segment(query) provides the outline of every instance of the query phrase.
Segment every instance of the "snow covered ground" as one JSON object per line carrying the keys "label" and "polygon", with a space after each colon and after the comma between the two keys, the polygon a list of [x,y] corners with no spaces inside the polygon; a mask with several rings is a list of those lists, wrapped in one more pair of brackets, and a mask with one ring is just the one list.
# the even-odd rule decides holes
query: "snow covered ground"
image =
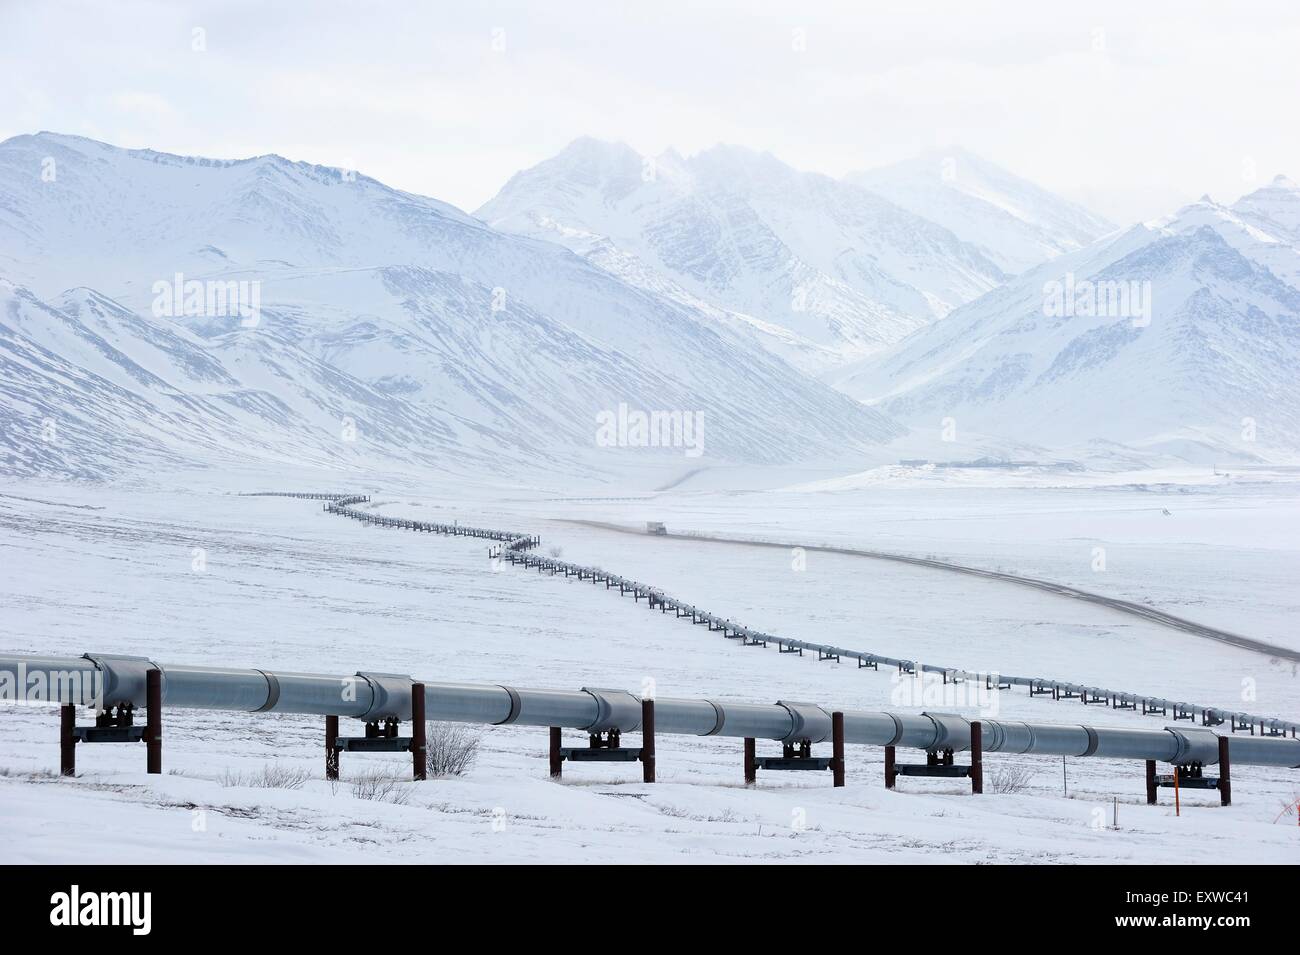
{"label": "snow covered ground", "polygon": [[[757,702],[800,699],[857,708],[905,709],[891,675],[744,646],[584,583],[488,564],[485,542],[375,529],[323,514],[315,502],[234,496],[247,489],[367,489],[382,512],[534,531],[570,560],[599,564],[771,632],[958,666],[1091,682],[1292,718],[1300,712],[1300,680],[1292,666],[1070,600],[1007,585],[859,558],[810,552],[802,572],[782,550],[629,535],[571,522],[665,520],[672,529],[867,546],[942,557],[1074,583],[1295,647],[1296,491],[1289,478],[1205,485],[1170,475],[1072,486],[971,486],[960,476],[745,492],[712,491],[704,473],[665,493],[614,497],[597,489],[495,488],[447,479],[369,487],[327,475],[217,480],[210,473],[187,482],[113,487],[9,481],[0,491],[0,605],[6,625],[0,651],[142,653],[163,661],[347,673],[369,668],[424,678],[578,689],[585,685],[638,689],[649,676],[662,696],[708,696]],[[1181,818],[1169,806],[1145,807],[1140,763],[989,754],[986,796],[974,799],[963,782],[901,778],[897,792],[884,791],[880,749],[849,747],[847,788],[832,790],[828,774],[761,774],[757,791],[742,787],[740,741],[663,736],[658,742],[658,785],[642,785],[635,765],[568,765],[562,784],[547,779],[545,731],[513,727],[479,728],[480,758],[465,778],[395,783],[383,798],[367,798],[365,773],[408,771],[406,758],[344,754],[341,782],[323,780],[322,721],[309,717],[180,711],[166,713],[163,777],[145,776],[143,747],[79,747],[77,779],[58,778],[57,715],[51,707],[6,705],[0,723],[0,861],[343,861],[530,861],[1185,862],[1190,848],[1219,862],[1294,862],[1299,845],[1296,771],[1234,767],[1234,806],[1223,810],[1212,793],[1185,793]],[[999,694],[996,718],[1161,727],[1161,718],[1028,697],[1020,690]],[[997,793],[998,779],[1017,767],[1029,773],[1021,792]],[[268,767],[298,788],[257,786]],[[1106,547],[1106,571],[1091,570],[1094,547]]]}

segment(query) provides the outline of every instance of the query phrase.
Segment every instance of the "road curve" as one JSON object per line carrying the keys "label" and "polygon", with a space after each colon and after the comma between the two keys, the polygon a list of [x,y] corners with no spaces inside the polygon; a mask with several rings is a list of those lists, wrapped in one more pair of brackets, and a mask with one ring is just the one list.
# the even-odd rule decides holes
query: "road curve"
{"label": "road curve", "polygon": [[[1142,604],[1091,592],[1057,582],[978,568],[952,562],[881,551],[825,545],[813,545],[711,534],[671,532],[663,536],[673,539],[779,549],[800,547],[805,550],[904,563],[1010,583],[1101,606],[1178,630],[1274,658],[1300,663],[1299,651],[1198,623]],[[605,522],[573,519],[557,519],[557,522],[643,536],[645,532],[637,528]]]}

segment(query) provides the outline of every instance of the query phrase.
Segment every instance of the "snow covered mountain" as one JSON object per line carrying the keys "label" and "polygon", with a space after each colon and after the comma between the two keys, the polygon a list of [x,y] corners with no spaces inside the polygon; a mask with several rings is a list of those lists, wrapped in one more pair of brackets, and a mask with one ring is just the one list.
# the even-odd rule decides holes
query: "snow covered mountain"
{"label": "snow covered mountain", "polygon": [[1174,214],[1151,223],[1153,227],[1167,231],[1183,233],[1202,228],[1210,228],[1233,248],[1249,260],[1265,267],[1293,287],[1300,288],[1300,241],[1289,235],[1286,227],[1274,217],[1286,218],[1289,205],[1300,204],[1300,190],[1282,176],[1273,185],[1244,197],[1231,207],[1221,205],[1207,196],[1180,209]]}
{"label": "snow covered mountain", "polygon": [[625,145],[580,138],[554,157],[514,176],[476,215],[495,228],[560,243],[620,278],[693,307],[712,306],[717,322],[742,331],[807,371],[818,372],[877,350],[998,285],[1004,272],[981,252],[944,229],[862,189],[825,176],[797,171],[770,155],[722,145],[687,159],[672,151],[646,158]]}
{"label": "snow covered mountain", "polygon": [[[143,317],[90,289],[73,289],[53,302],[42,301],[29,290],[0,279],[0,472],[12,475],[53,474],[90,479],[213,463],[318,466],[363,469],[409,462],[432,467],[449,452],[460,450],[443,421],[421,408],[395,400],[275,336],[243,328],[205,340],[180,325]],[[343,440],[343,428],[350,420],[364,440]]]}
{"label": "snow covered mountain", "polygon": [[1230,210],[1203,199],[1161,222],[1139,226],[1039,267],[906,340],[879,358],[844,371],[839,386],[901,418],[938,431],[944,418],[951,418],[959,441],[963,431],[996,434],[1058,448],[1105,440],[1209,462],[1220,455],[1293,457],[1300,446],[1300,295],[1296,285],[1296,248],[1285,229],[1298,205],[1296,188],[1282,181],[1241,200]]}
{"label": "snow covered mountain", "polygon": [[1018,274],[1049,259],[1083,247],[1115,230],[1115,226],[1098,216],[960,148],[951,148],[874,170],[853,174],[845,178],[922,217],[948,229],[963,241],[976,248],[1009,274]]}
{"label": "snow covered mountain", "polygon": [[1300,247],[1300,186],[1284,175],[1278,175],[1271,184],[1241,198],[1233,205],[1232,210],[1244,220],[1259,228],[1261,232],[1294,247]]}
{"label": "snow covered mountain", "polygon": [[[394,465],[507,460],[561,468],[580,458],[597,468],[616,450],[596,446],[597,414],[619,408],[703,414],[705,454],[723,460],[774,462],[850,456],[900,431],[879,414],[811,380],[689,304],[620,281],[562,248],[498,232],[443,203],[393,190],[367,177],[267,156],[237,162],[180,157],[45,133],[0,142],[0,335],[7,470],[111,474],[144,460],[199,462],[223,454]],[[256,290],[256,308],[232,309],[221,294],[238,295]],[[53,422],[59,443],[30,441],[46,420]],[[199,288],[198,307],[189,309],[189,286]]]}

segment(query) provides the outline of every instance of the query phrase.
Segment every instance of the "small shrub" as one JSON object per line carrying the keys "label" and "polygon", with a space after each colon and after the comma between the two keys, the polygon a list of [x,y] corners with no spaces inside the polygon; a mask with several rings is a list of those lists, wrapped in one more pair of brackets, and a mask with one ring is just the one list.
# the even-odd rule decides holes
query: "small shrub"
{"label": "small shrub", "polygon": [[1024,791],[1033,773],[1025,766],[1004,765],[994,772],[991,779],[991,787],[994,793],[1012,794]]}
{"label": "small shrub", "polygon": [[350,781],[352,792],[356,798],[365,799],[397,805],[406,805],[411,797],[410,787],[405,785],[407,779],[381,771],[366,771]]}
{"label": "small shrub", "polygon": [[426,724],[426,769],[429,776],[437,777],[465,775],[476,760],[480,740],[478,735],[464,724],[432,721]]}

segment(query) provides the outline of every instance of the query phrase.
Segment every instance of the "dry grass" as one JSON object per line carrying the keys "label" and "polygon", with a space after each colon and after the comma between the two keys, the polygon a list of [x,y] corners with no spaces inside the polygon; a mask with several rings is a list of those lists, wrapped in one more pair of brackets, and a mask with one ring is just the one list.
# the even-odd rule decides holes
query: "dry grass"
{"label": "dry grass", "polygon": [[292,790],[299,790],[312,776],[307,770],[288,765],[271,763],[264,765],[260,771],[249,773],[232,773],[227,771],[220,781],[223,786],[229,787],[273,788]]}

